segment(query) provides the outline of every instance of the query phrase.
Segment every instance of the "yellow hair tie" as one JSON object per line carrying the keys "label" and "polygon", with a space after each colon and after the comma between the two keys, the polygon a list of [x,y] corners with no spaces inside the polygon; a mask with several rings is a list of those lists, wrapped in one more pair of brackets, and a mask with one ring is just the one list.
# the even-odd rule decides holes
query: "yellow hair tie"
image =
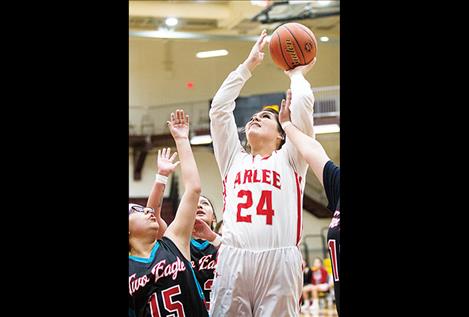
{"label": "yellow hair tie", "polygon": [[266,109],[271,109],[277,112],[278,114],[279,110],[279,106],[277,105],[266,105],[268,106],[264,106],[263,109],[263,110]]}

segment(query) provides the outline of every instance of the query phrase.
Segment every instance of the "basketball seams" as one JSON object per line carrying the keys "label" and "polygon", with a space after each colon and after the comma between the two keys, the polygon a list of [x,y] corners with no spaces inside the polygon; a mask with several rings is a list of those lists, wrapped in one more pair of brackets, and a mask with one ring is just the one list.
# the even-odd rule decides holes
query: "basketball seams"
{"label": "basketball seams", "polygon": [[[314,45],[316,51],[317,53],[317,43],[315,39],[316,38],[313,38],[309,32],[311,31],[309,30],[307,30],[306,27],[301,24],[298,23],[297,26],[298,27],[305,33],[307,34],[307,35],[312,41]],[[309,64],[312,60],[308,62],[305,64]],[[305,61],[306,63],[306,60]]]}
{"label": "basketball seams", "polygon": [[285,57],[283,51],[281,43],[280,37],[278,33],[278,31],[276,34],[278,38],[279,46],[280,51],[284,60],[286,65],[287,65],[290,70],[291,68],[291,67]]}
{"label": "basketball seams", "polygon": [[298,41],[291,30],[285,26],[284,26],[285,28],[291,35],[297,44],[298,47],[302,55],[303,59],[303,63],[307,62],[306,61],[304,54],[302,50],[302,48],[299,43]]}
{"label": "basketball seams", "polygon": [[315,45],[315,47],[317,47],[317,43],[315,39],[316,38],[313,38],[309,32],[312,32],[308,29],[306,29],[306,27],[301,24],[298,23],[297,26],[309,36],[314,43]]}

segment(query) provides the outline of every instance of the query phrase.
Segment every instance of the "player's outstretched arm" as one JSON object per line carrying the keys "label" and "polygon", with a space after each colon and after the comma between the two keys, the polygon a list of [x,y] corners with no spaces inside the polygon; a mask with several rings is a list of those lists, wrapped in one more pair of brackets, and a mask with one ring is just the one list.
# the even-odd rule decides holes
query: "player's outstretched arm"
{"label": "player's outstretched arm", "polygon": [[[308,72],[312,69],[316,61],[316,57],[309,65],[299,66],[291,70],[284,72],[291,78],[291,84],[287,94],[291,93],[293,97],[291,97],[291,122],[301,131],[307,135],[314,138],[313,121],[313,116],[314,96],[310,84],[304,76]],[[291,144],[289,138],[287,138],[284,146],[292,166],[299,174],[303,176],[306,174],[308,165],[302,157],[297,148]]]}
{"label": "player's outstretched arm", "polygon": [[171,120],[167,122],[171,133],[175,141],[180,161],[182,181],[185,189],[180,202],[174,221],[168,227],[164,235],[171,239],[188,260],[190,260],[190,240],[196,214],[197,206],[201,190],[201,186],[199,174],[189,141],[189,116],[185,115],[183,110],[176,110],[176,113],[171,113]]}
{"label": "player's outstretched arm", "polygon": [[258,39],[254,45],[253,46],[248,56],[244,62],[243,63],[249,70],[252,73],[255,68],[260,64],[261,64],[264,58],[264,54],[263,50],[267,42],[267,33],[265,29],[263,29]]}
{"label": "player's outstretched arm", "polygon": [[285,71],[283,72],[291,79],[290,90],[292,95],[291,102],[291,117],[292,123],[306,135],[314,137],[313,126],[313,117],[314,95],[312,91],[310,83],[306,80],[305,75],[312,70],[316,62],[316,56],[309,64],[298,66],[291,70]]}
{"label": "player's outstretched arm", "polygon": [[287,99],[282,101],[279,116],[279,120],[286,134],[287,138],[296,148],[307,163],[308,163],[318,179],[323,185],[323,171],[325,165],[330,159],[321,144],[316,140],[300,131],[298,128],[294,126],[290,120],[290,115],[291,93],[287,93]]}
{"label": "player's outstretched arm", "polygon": [[162,150],[158,150],[157,161],[157,172],[153,186],[149,197],[147,203],[147,207],[152,207],[155,211],[155,216],[159,224],[159,230],[156,238],[160,240],[167,228],[167,224],[161,217],[161,210],[165,187],[166,187],[168,177],[172,174],[180,162],[174,162],[174,161],[178,152],[174,152],[171,157],[171,148],[163,148]]}
{"label": "player's outstretched arm", "polygon": [[245,83],[251,76],[251,71],[261,63],[264,57],[263,49],[266,42],[265,38],[267,34],[264,30],[254,45],[246,60],[233,71],[228,76],[219,88],[212,101],[209,113],[210,121],[210,129],[213,142],[214,153],[222,178],[225,177],[234,156],[238,153],[243,150],[238,137],[238,131],[233,112],[236,106],[235,101]]}

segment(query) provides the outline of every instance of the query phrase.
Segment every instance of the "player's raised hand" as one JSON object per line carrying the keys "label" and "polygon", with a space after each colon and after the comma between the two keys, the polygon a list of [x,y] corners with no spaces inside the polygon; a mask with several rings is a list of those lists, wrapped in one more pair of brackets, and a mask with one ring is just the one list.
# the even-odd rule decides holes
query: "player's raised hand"
{"label": "player's raised hand", "polygon": [[168,176],[175,171],[176,167],[180,164],[180,161],[174,162],[175,159],[177,155],[177,152],[174,152],[171,157],[170,155],[171,149],[169,148],[163,148],[162,150],[158,150],[157,163],[158,170],[158,174],[162,175],[167,177]]}
{"label": "player's raised hand", "polygon": [[178,139],[188,138],[189,132],[189,116],[184,114],[184,110],[178,109],[177,108],[176,113],[171,113],[170,120],[171,121],[167,121],[170,131],[171,134],[175,140]]}
{"label": "player's raised hand", "polygon": [[291,95],[291,91],[292,90],[288,89],[286,95],[286,100],[284,99],[282,100],[280,109],[279,114],[279,122],[282,123],[287,122],[285,121],[290,121],[290,113]]}
{"label": "player's raised hand", "polygon": [[192,232],[192,236],[196,238],[212,241],[215,239],[216,235],[209,226],[206,222],[200,219],[196,218],[195,220],[194,227]]}
{"label": "player's raised hand", "polygon": [[264,54],[263,50],[267,41],[266,36],[267,38],[267,31],[264,29],[261,33],[258,39],[252,48],[250,53],[244,63],[252,73],[253,69],[263,61],[265,53]]}
{"label": "player's raised hand", "polygon": [[314,66],[316,62],[317,58],[316,57],[309,63],[310,64],[297,66],[293,69],[284,71],[284,72],[287,76],[291,78],[292,75],[296,73],[300,72],[305,76]]}

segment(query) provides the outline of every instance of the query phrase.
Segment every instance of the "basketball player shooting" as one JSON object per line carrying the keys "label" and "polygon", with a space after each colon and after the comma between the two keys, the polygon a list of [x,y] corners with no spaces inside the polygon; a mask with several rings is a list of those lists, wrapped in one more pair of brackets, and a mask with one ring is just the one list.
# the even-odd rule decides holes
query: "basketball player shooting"
{"label": "basketball player shooting", "polygon": [[[249,152],[241,146],[233,113],[236,105],[235,100],[254,70],[263,60],[267,34],[264,29],[246,60],[228,75],[214,97],[210,109],[211,130],[215,157],[222,177],[224,198],[223,228],[223,242],[220,247],[211,296],[210,316],[299,316],[299,302],[303,285],[302,257],[298,247],[302,234],[302,199],[308,165],[297,150],[285,136],[278,119],[278,112],[271,109],[260,110],[246,123],[245,128]],[[309,137],[313,135],[313,111],[314,97],[309,83],[304,76],[314,66],[315,58],[310,64],[299,66],[284,73],[290,78],[292,95],[291,106],[291,122]]]}

